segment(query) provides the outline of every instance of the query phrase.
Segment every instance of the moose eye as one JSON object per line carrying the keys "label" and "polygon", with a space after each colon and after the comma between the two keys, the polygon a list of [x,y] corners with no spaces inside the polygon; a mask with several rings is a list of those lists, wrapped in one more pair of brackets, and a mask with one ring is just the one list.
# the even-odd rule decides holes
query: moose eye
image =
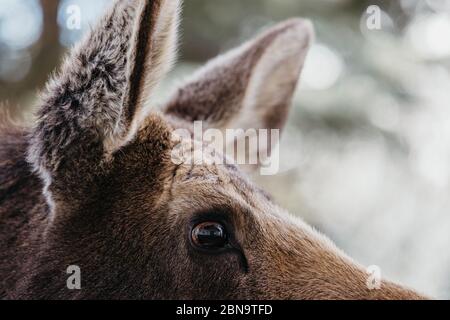
{"label": "moose eye", "polygon": [[199,224],[192,229],[191,236],[193,244],[199,248],[204,249],[210,250],[219,249],[226,247],[228,243],[228,237],[225,228],[222,224],[215,222],[205,222],[200,224]]}

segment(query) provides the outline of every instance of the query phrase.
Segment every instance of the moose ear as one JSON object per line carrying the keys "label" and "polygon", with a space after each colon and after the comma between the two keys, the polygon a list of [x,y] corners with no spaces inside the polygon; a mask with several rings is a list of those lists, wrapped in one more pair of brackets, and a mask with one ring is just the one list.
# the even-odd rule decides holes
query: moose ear
{"label": "moose ear", "polygon": [[171,68],[176,58],[178,34],[180,4],[180,0],[147,0],[143,1],[137,1],[140,5],[134,29],[129,56],[129,61],[127,71],[128,80],[127,85],[127,92],[124,103],[124,117],[127,124],[137,124],[133,128],[137,128],[139,122],[145,119],[147,114],[151,109],[151,97],[153,90],[158,83]]}
{"label": "moose ear", "polygon": [[167,114],[193,121],[204,121],[204,128],[227,129],[282,129],[285,124],[292,99],[306,55],[313,37],[313,27],[309,21],[301,19],[292,19],[275,26],[257,38],[213,60],[200,70],[170,99],[165,110]]}
{"label": "moose ear", "polygon": [[29,160],[46,180],[47,184],[63,179],[60,185],[73,181],[81,174],[97,167],[107,156],[117,150],[133,137],[137,125],[143,118],[151,99],[152,89],[169,69],[175,56],[180,0],[116,0],[107,13],[81,43],[70,52],[59,72],[48,84],[43,94],[37,116],[37,123],[33,131],[29,152]]}

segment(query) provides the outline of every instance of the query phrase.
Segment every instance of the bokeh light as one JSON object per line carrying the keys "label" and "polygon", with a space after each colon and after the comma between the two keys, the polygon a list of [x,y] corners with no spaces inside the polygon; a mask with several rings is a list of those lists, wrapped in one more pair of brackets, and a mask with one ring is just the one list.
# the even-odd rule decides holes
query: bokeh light
{"label": "bokeh light", "polygon": [[306,60],[302,78],[303,82],[304,88],[315,90],[325,90],[330,88],[337,83],[344,69],[344,63],[339,54],[323,44],[315,44],[311,49]]}
{"label": "bokeh light", "polygon": [[414,19],[407,30],[407,37],[413,49],[424,59],[441,59],[450,56],[450,41],[447,40],[450,34],[450,13],[440,13],[438,14],[434,14],[423,16],[419,16]]}
{"label": "bokeh light", "polygon": [[5,44],[13,50],[25,49],[37,41],[41,34],[42,30],[42,11],[38,0],[2,0],[0,8],[0,41]]}

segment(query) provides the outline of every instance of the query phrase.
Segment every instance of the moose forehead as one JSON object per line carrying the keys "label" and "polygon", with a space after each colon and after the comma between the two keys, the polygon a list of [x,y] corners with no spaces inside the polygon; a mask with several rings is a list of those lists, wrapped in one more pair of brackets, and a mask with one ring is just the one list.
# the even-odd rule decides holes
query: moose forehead
{"label": "moose forehead", "polygon": [[272,207],[269,197],[261,190],[248,181],[235,165],[193,165],[181,165],[177,167],[176,172],[172,179],[170,189],[170,200],[168,204],[171,209],[169,211],[179,217],[188,214],[200,214],[219,213],[225,215],[238,226],[244,228],[245,224],[255,226],[255,218]]}
{"label": "moose forehead", "polygon": [[[230,219],[238,221],[253,213],[269,211],[272,206],[269,196],[250,181],[240,168],[225,161],[221,164],[199,164],[189,163],[175,164],[171,158],[171,153],[176,144],[172,139],[172,132],[181,125],[174,122],[168,117],[158,115],[151,115],[140,129],[135,140],[115,155],[115,170],[111,173],[121,182],[116,185],[132,186],[125,188],[124,192],[134,199],[136,197],[131,190],[147,195],[147,201],[150,201],[155,209],[170,208],[161,212],[173,212],[176,216],[181,217],[199,212],[219,210],[230,215]],[[136,180],[140,181],[136,185]]]}
{"label": "moose forehead", "polygon": [[[174,178],[174,184],[176,188],[183,189],[189,192],[192,192],[188,189],[197,187],[199,192],[205,195],[221,194],[225,197],[230,197],[251,206],[256,206],[262,196],[267,202],[270,198],[264,191],[252,184],[242,172],[235,165],[229,164],[223,164],[203,165],[191,164],[189,165],[182,165],[177,168],[177,172]],[[184,190],[178,190],[182,192]]]}
{"label": "moose forehead", "polygon": [[[230,159],[219,150],[215,150],[216,156],[223,160],[218,163],[209,164],[201,163],[184,163],[177,165],[171,159],[171,153],[179,142],[173,140],[172,134],[176,128],[181,128],[192,131],[192,125],[186,121],[182,121],[165,116],[160,117],[152,115],[146,120],[139,133],[138,138],[138,148],[155,148],[154,143],[146,144],[150,139],[153,143],[155,135],[159,135],[158,143],[159,153],[157,163],[163,166],[161,174],[168,176],[173,189],[177,188],[176,191],[182,193],[186,191],[192,196],[194,196],[193,188],[202,194],[217,194],[222,193],[228,197],[232,196],[253,206],[255,202],[260,202],[261,197],[266,201],[271,201],[271,197],[264,191],[252,183],[239,167],[229,162]],[[194,147],[195,140],[192,146]]]}

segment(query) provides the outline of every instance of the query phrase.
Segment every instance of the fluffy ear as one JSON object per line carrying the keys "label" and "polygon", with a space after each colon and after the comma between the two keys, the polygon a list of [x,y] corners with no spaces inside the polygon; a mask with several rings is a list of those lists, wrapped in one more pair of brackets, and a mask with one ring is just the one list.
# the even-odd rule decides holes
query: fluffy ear
{"label": "fluffy ear", "polygon": [[275,26],[255,39],[213,60],[200,70],[188,81],[186,85],[179,89],[167,105],[165,113],[191,121],[204,121],[204,128],[225,129],[282,129],[285,124],[293,95],[313,36],[313,27],[309,21],[301,19],[292,19]]}
{"label": "fluffy ear", "polygon": [[71,51],[58,74],[53,77],[42,96],[37,123],[33,132],[29,153],[29,160],[46,180],[70,179],[99,165],[105,157],[118,149],[133,136],[135,128],[146,108],[146,104],[151,102],[150,96],[154,87],[171,65],[174,57],[180,4],[179,0],[116,0],[108,12],[82,42]]}
{"label": "fluffy ear", "polygon": [[151,104],[151,95],[154,88],[162,78],[171,68],[176,58],[178,34],[180,4],[180,0],[147,0],[143,1],[138,1],[140,5],[132,39],[130,53],[130,59],[127,72],[128,75],[127,92],[124,103],[124,116],[127,124],[135,123],[137,125],[145,118]]}

